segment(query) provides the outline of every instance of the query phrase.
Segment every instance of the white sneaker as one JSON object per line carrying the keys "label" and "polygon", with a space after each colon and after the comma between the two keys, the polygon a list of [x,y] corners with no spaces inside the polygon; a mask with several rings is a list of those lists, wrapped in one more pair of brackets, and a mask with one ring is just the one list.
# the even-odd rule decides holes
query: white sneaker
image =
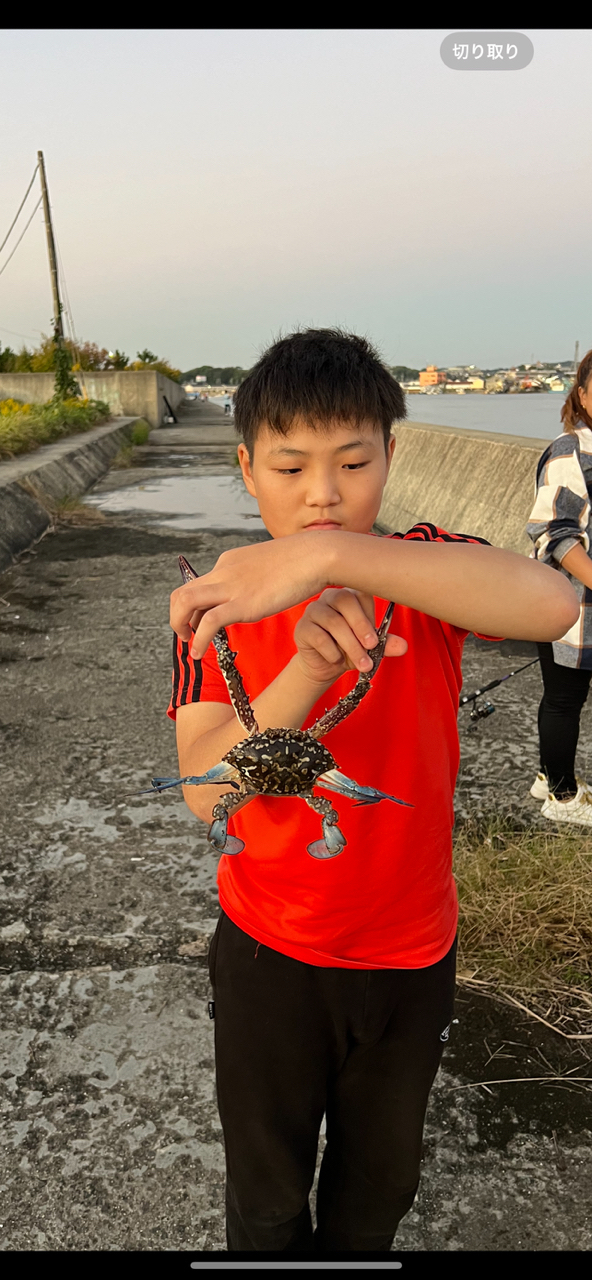
{"label": "white sneaker", "polygon": [[[530,790],[530,795],[539,800],[546,800],[549,796],[549,790],[548,781],[545,775],[538,771],[534,782]],[[592,790],[588,784],[580,778],[576,778],[577,783],[580,788],[585,791],[592,794]]]}
{"label": "white sneaker", "polygon": [[541,812],[544,817],[552,821],[566,822],[579,825],[592,826],[592,794],[587,786],[579,784],[576,796],[567,801],[557,801],[550,792],[548,798],[543,805]]}
{"label": "white sneaker", "polygon": [[546,777],[543,773],[538,772],[534,782],[530,790],[530,795],[536,799],[545,800],[549,797],[549,791],[548,782]]}

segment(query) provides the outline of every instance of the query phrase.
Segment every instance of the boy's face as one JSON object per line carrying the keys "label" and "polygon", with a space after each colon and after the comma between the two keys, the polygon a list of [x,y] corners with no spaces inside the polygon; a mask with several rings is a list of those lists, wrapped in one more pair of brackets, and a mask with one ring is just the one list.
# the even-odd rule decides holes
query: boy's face
{"label": "boy's face", "polygon": [[382,431],[369,422],[357,425],[337,420],[316,430],[296,418],[288,436],[271,431],[267,425],[260,426],[251,460],[244,444],[239,445],[238,454],[246,488],[258,501],[262,519],[272,537],[277,538],[308,530],[340,530],[369,533],[377,516],[395,445],[393,436],[386,451]]}

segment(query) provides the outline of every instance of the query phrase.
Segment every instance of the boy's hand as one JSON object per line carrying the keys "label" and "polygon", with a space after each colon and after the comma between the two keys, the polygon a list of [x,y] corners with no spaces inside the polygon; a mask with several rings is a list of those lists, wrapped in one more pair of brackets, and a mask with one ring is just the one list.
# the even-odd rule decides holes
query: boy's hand
{"label": "boy's hand", "polygon": [[222,553],[213,569],[198,579],[178,588],[171,595],[170,624],[182,640],[191,642],[193,655],[201,659],[218,628],[236,622],[251,622],[278,613],[315,595],[332,580],[326,573],[331,561],[329,552],[333,544],[333,535],[303,532],[276,540],[233,549]]}
{"label": "boy's hand", "polygon": [[[331,684],[347,670],[370,671],[373,662],[366,652],[377,644],[377,635],[374,623],[374,603],[372,597],[349,589],[329,588],[308,606],[295,628],[294,633],[300,667],[310,681],[324,685]],[[389,634],[384,656],[402,656],[407,650],[407,642],[399,637]]]}

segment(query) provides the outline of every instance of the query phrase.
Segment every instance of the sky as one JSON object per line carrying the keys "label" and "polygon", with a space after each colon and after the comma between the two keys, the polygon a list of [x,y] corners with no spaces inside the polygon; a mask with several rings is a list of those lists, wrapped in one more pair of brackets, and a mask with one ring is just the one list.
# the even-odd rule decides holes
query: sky
{"label": "sky", "polygon": [[[388,364],[496,366],[536,360],[563,360],[592,346],[592,259],[589,242],[592,206],[592,30],[524,30],[534,44],[534,58],[525,70],[482,73],[448,69],[440,58],[440,45],[450,29],[306,29],[44,30],[3,30],[0,94],[0,243],[12,221],[35,167],[37,150],[44,152],[55,229],[77,336],[133,357],[145,346],[184,370],[201,364],[250,366],[271,340],[298,327],[339,325],[369,337]],[[33,345],[50,328],[52,307],[43,218],[39,211],[0,280],[0,342],[5,346]],[[37,184],[15,231],[0,256],[0,271],[33,205]]]}

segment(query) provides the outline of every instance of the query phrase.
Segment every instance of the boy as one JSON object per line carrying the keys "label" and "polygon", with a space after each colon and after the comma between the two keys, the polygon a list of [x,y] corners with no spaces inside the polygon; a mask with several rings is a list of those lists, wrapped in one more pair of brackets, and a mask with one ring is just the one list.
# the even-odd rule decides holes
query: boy
{"label": "boy", "polygon": [[[241,472],[273,540],[224,553],[210,573],[172,593],[170,622],[176,634],[173,694],[169,713],[176,721],[181,776],[202,774],[245,736],[232,709],[210,640],[225,625],[259,726],[307,727],[365,671],[387,601],[397,602],[385,656],[364,702],[324,740],[343,773],[413,804],[358,807],[339,796],[339,821],[348,843],[339,856],[320,862],[305,847],[319,836],[319,818],[299,799],[256,797],[235,808],[229,828],[246,843],[239,857],[221,856],[218,879],[222,912],[209,955],[215,1001],[217,1090],[227,1161],[227,1240],[229,1251],[307,1253],[390,1251],[397,1226],[417,1193],[424,1114],[453,1013],[457,908],[451,869],[453,798],[459,755],[457,717],[463,641],[469,632],[553,641],[577,618],[578,602],[566,578],[541,564],[463,535],[450,535],[428,524],[385,538],[371,536],[395,446],[390,425],[406,415],[402,391],[365,340],[336,331],[310,330],[279,341],[267,351],[235,394]],[[225,787],[185,787],[191,810],[206,822]],[[319,1181],[314,1238],[309,1207],[320,1127],[325,1114],[327,1141]]]}

